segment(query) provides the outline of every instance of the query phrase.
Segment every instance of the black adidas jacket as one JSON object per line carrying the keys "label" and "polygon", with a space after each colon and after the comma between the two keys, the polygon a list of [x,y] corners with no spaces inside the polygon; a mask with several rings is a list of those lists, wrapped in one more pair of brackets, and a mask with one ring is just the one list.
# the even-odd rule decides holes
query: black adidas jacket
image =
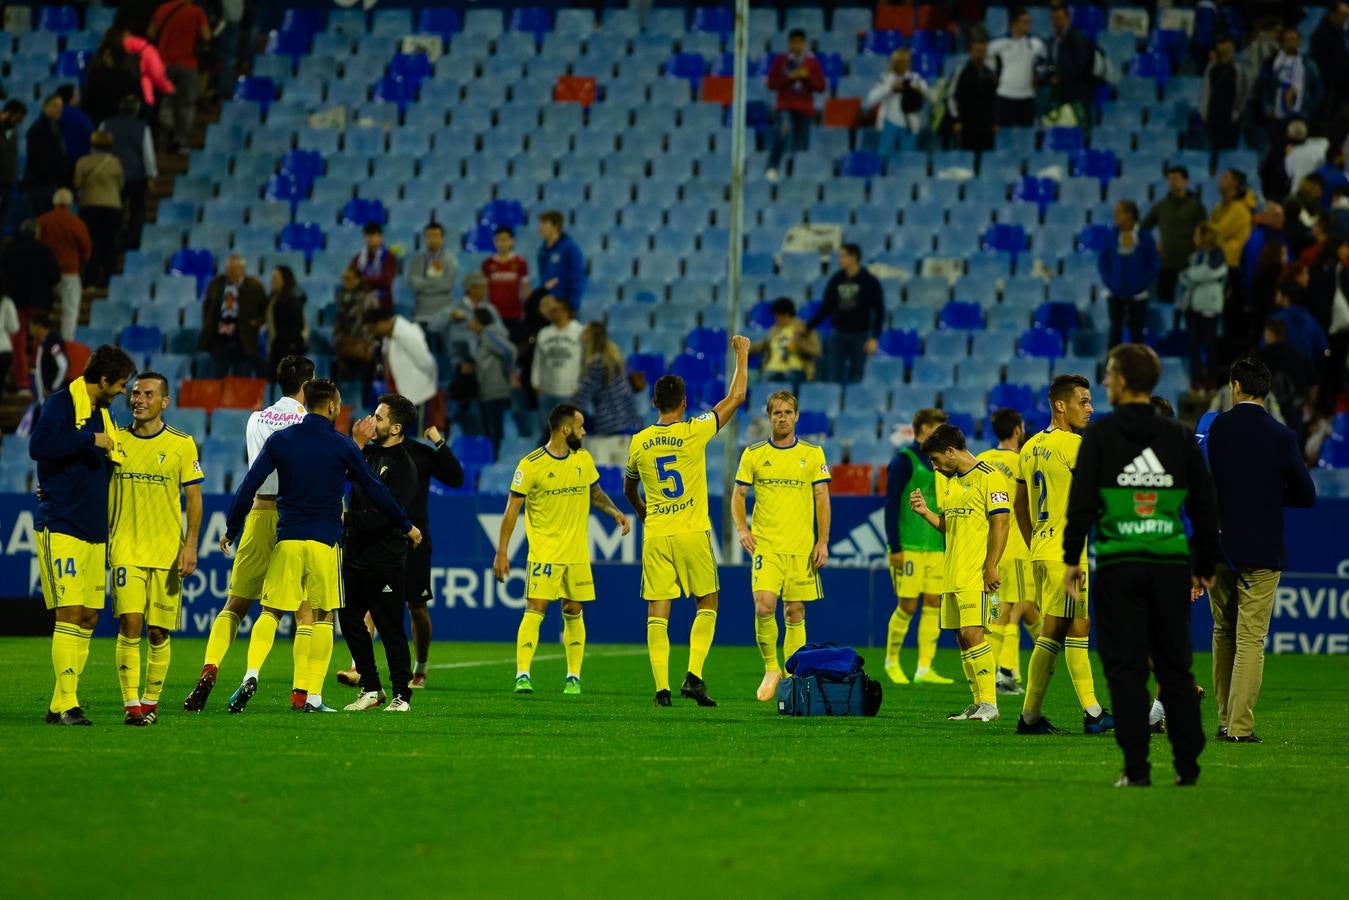
{"label": "black adidas jacket", "polygon": [[[346,516],[343,545],[344,565],[359,570],[384,570],[403,568],[410,545],[403,530],[378,507],[359,483],[352,483]],[[363,449],[364,459],[404,510],[410,509],[416,496],[418,483],[417,471],[403,444],[385,448],[372,439]]]}
{"label": "black adidas jacket", "polygon": [[[1212,481],[1193,436],[1177,422],[1159,417],[1149,404],[1126,404],[1092,422],[1084,434],[1072,480],[1064,538],[1064,560],[1071,565],[1079,561],[1089,531],[1095,524],[1097,568],[1126,563],[1192,564],[1193,573],[1202,577],[1212,576],[1219,554],[1216,506]],[[1187,534],[1187,516],[1193,537]]]}

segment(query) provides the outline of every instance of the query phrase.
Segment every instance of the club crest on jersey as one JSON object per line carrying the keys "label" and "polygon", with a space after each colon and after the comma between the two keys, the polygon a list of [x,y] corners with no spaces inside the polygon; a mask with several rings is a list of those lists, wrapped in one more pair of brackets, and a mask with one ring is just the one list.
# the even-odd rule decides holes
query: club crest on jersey
{"label": "club crest on jersey", "polygon": [[1146,492],[1142,491],[1137,491],[1133,493],[1133,502],[1135,513],[1141,517],[1149,517],[1153,516],[1156,510],[1158,496],[1157,492],[1153,491]]}
{"label": "club crest on jersey", "polygon": [[158,453],[158,463],[162,466],[166,458],[166,454],[162,453]]}
{"label": "club crest on jersey", "polygon": [[804,458],[802,458],[798,460],[799,466],[799,468],[804,468],[806,462]]}

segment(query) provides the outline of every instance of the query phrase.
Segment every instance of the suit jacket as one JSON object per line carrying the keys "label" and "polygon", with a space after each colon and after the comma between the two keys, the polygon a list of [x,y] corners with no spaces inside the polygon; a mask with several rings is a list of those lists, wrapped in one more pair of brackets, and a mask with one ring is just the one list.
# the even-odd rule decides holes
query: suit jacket
{"label": "suit jacket", "polygon": [[1261,405],[1241,402],[1212,422],[1206,446],[1218,504],[1220,539],[1225,561],[1238,568],[1284,569],[1285,561],[1282,508],[1286,506],[1309,508],[1314,504],[1316,493],[1293,431],[1274,420]]}
{"label": "suit jacket", "polygon": [[26,136],[27,155],[24,184],[32,186],[68,185],[70,172],[60,124],[48,119],[40,113],[30,127]]}
{"label": "suit jacket", "polygon": [[[246,276],[238,293],[239,311],[236,327],[240,342],[245,352],[250,355],[257,355],[259,346],[259,331],[265,319],[268,299],[262,285],[256,278]],[[212,279],[207,288],[202,309],[202,326],[197,347],[202,352],[212,351],[219,324],[220,304],[227,278],[222,274]]]}

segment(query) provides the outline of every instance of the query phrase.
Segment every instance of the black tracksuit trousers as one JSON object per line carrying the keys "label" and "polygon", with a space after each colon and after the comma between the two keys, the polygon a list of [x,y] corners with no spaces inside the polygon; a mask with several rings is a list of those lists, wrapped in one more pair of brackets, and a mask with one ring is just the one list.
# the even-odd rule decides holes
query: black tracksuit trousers
{"label": "black tracksuit trousers", "polygon": [[1116,723],[1116,739],[1124,755],[1124,772],[1132,779],[1150,778],[1148,716],[1151,705],[1148,682],[1150,656],[1166,713],[1167,735],[1171,742],[1176,774],[1189,779],[1199,774],[1198,758],[1205,743],[1192,668],[1192,651],[1190,629],[1190,574],[1188,566],[1134,563],[1120,563],[1097,570],[1092,615],[1097,631],[1098,647],[1110,690]]}
{"label": "black tracksuit trousers", "polygon": [[410,701],[411,658],[404,620],[406,605],[404,569],[355,569],[346,565],[343,572],[345,598],[340,613],[342,632],[360,676],[362,692],[379,692],[381,686],[371,635],[363,621],[368,611],[383,643],[393,695]]}

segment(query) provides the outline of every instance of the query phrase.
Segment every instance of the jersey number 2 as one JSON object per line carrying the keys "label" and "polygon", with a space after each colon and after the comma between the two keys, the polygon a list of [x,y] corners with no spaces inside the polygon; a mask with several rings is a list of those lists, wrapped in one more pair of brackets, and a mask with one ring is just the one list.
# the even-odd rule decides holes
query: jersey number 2
{"label": "jersey number 2", "polygon": [[1037,520],[1044,521],[1048,520],[1049,515],[1046,509],[1047,497],[1047,484],[1043,473],[1036,471],[1033,477],[1034,485],[1038,493],[1037,506]]}
{"label": "jersey number 2", "polygon": [[678,499],[684,492],[684,484],[681,475],[672,467],[677,458],[672,455],[655,458],[655,463],[659,481],[664,485],[669,482],[669,486],[663,486],[661,492],[666,499]]}

